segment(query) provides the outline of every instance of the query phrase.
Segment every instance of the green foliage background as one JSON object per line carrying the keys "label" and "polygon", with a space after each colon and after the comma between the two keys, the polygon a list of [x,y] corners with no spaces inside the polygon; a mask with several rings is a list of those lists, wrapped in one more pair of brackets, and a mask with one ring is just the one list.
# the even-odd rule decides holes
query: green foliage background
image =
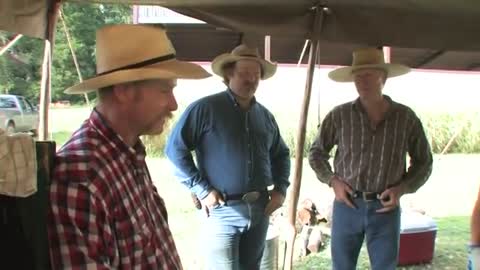
{"label": "green foliage background", "polygon": [[[127,23],[131,22],[132,11],[130,6],[120,4],[108,5],[70,3],[63,3],[61,10],[72,40],[72,45],[76,54],[83,78],[92,77],[95,73],[95,33],[98,28],[107,24]],[[44,41],[28,37],[23,37],[0,58],[0,93],[6,93],[24,95],[34,103],[38,103],[40,90],[41,68],[44,50]],[[79,95],[67,95],[63,93],[66,88],[78,82],[79,80],[61,21],[59,19],[55,35],[55,48],[53,53],[52,74],[52,101],[68,100],[72,103],[83,103],[84,96]],[[5,44],[14,37],[15,33],[0,32],[0,45]],[[20,62],[13,60],[11,56],[21,60]],[[91,99],[96,95],[92,94]]]}

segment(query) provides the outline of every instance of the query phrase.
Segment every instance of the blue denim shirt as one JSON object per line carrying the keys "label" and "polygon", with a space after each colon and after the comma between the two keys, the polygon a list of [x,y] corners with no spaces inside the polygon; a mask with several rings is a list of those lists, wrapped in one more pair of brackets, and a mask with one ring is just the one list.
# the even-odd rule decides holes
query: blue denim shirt
{"label": "blue denim shirt", "polygon": [[[274,185],[274,189],[285,195],[289,183],[290,165],[289,150],[281,137],[278,126],[272,114],[263,106],[254,100],[248,111],[241,110],[230,89],[201,99],[193,103],[188,107],[175,126],[168,140],[166,148],[166,155],[175,167],[175,173],[183,184],[185,185],[201,199],[205,198],[213,187],[221,193],[232,194],[243,193],[256,190],[265,190],[269,185]],[[191,151],[195,151],[196,161],[195,165]]]}

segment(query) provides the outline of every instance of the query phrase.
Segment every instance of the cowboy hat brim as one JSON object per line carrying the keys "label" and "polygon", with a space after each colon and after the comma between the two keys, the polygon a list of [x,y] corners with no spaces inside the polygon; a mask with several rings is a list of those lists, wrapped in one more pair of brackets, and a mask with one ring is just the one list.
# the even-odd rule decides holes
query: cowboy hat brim
{"label": "cowboy hat brim", "polygon": [[277,69],[277,65],[267,61],[260,58],[247,56],[241,56],[233,55],[229,53],[225,53],[216,57],[212,62],[212,71],[217,75],[223,77],[223,66],[229,63],[236,62],[240,60],[250,60],[257,61],[261,65],[263,73],[262,80],[265,80],[271,77],[275,74]]}
{"label": "cowboy hat brim", "polygon": [[84,81],[65,90],[65,93],[70,94],[82,94],[94,91],[101,88],[113,85],[129,82],[156,79],[171,79],[175,78],[182,79],[202,79],[211,76],[211,74],[204,70],[201,66],[192,63],[175,60],[170,60],[140,68],[121,70],[94,77]]}
{"label": "cowboy hat brim", "polygon": [[354,79],[353,73],[355,70],[371,68],[374,69],[381,69],[387,71],[387,78],[395,77],[398,76],[403,75],[409,72],[410,68],[406,66],[398,64],[387,63],[383,64],[371,64],[345,67],[339,68],[332,71],[328,74],[329,78],[337,82],[352,82]]}

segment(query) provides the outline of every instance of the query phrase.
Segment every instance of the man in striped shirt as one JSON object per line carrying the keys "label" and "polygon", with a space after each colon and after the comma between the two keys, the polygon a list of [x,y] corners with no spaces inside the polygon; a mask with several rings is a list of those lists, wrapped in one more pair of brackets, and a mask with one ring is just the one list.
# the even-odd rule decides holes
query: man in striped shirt
{"label": "man in striped shirt", "polygon": [[202,68],[194,64],[175,60],[175,51],[164,30],[153,26],[129,25],[105,26],[97,32],[97,76],[67,89],[67,93],[82,94],[97,89],[99,102],[89,117],[57,154],[53,178],[50,189],[49,226],[48,232],[52,267],[56,269],[183,269],[168,225],[166,208],[151,179],[145,162],[146,152],[139,136],[144,135],[159,134],[163,131],[165,123],[177,106],[173,91],[177,78],[199,79],[210,75]]}
{"label": "man in striped shirt", "polygon": [[[387,270],[396,268],[400,230],[400,197],[404,194],[414,192],[424,184],[430,175],[432,168],[432,154],[420,120],[409,107],[395,102],[389,97],[381,93],[387,78],[402,75],[409,72],[409,68],[401,65],[385,63],[382,50],[374,48],[356,50],[353,54],[353,63],[351,67],[340,68],[329,73],[329,77],[338,82],[354,82],[359,95],[355,101],[338,106],[328,113],[323,121],[318,135],[310,150],[309,161],[319,180],[331,186],[336,194],[333,207],[331,248],[334,269],[343,270],[355,269],[358,256],[364,237],[366,239],[372,270]],[[329,163],[330,153],[334,146],[337,147],[334,156],[333,171]],[[410,158],[410,165],[406,168],[406,158],[407,152]]]}

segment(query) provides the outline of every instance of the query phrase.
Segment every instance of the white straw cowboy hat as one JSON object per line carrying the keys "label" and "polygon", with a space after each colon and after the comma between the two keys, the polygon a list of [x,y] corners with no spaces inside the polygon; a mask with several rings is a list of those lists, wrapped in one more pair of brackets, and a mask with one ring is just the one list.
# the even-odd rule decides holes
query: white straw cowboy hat
{"label": "white straw cowboy hat", "polygon": [[387,74],[387,78],[392,77],[403,75],[409,72],[410,68],[406,66],[398,64],[385,63],[384,57],[383,50],[375,48],[365,48],[353,51],[353,59],[352,66],[339,68],[332,71],[328,74],[329,78],[337,82],[351,82],[354,80],[353,73],[356,70],[369,68],[386,70]]}
{"label": "white straw cowboy hat", "polygon": [[260,64],[262,69],[263,75],[261,79],[263,80],[267,79],[271,77],[275,74],[277,68],[276,64],[274,64],[261,58],[258,48],[250,48],[244,44],[242,44],[233,49],[231,53],[225,53],[218,56],[212,61],[212,71],[219,76],[224,77],[223,68],[226,64],[236,62],[240,60],[252,60],[256,61]]}
{"label": "white straw cowboy hat", "polygon": [[123,83],[135,81],[155,79],[170,79],[174,78],[185,79],[199,79],[211,76],[208,72],[198,65],[192,63],[176,60],[175,55],[175,50],[167,36],[165,30],[159,27],[142,25],[125,25],[113,25],[104,27],[98,30],[96,36],[96,57],[97,75],[93,77],[67,89],[64,93],[75,94],[81,94],[93,91],[100,88]]}

